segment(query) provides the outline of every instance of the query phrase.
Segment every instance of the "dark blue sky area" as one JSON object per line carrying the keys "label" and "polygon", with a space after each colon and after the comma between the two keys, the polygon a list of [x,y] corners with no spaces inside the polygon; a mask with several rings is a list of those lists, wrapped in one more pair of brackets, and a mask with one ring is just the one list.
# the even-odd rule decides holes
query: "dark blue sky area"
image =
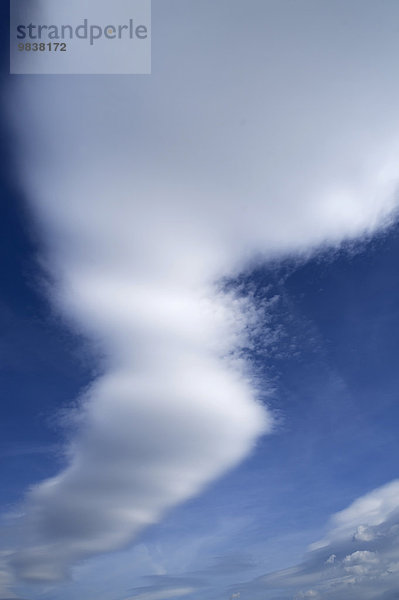
{"label": "dark blue sky area", "polygon": [[[399,318],[399,280],[397,266],[399,243],[398,227],[355,250],[315,259],[288,275],[282,287],[283,307],[285,303],[290,316],[294,318],[293,329],[299,328],[298,346],[304,347],[299,357],[280,361],[281,376],[280,380],[281,394],[289,404],[287,427],[292,420],[293,431],[301,428],[296,420],[303,421],[301,430],[317,426],[318,438],[310,461],[324,460],[328,473],[340,485],[341,478],[345,480],[345,489],[350,493],[352,486],[362,492],[398,476],[396,461],[399,441],[396,432],[399,412],[397,398],[399,371],[397,367]],[[311,436],[315,444],[315,432]]]}
{"label": "dark blue sky area", "polygon": [[0,383],[1,405],[0,438],[1,492],[0,503],[4,505],[19,498],[26,485],[53,472],[57,449],[51,449],[59,440],[61,431],[52,425],[56,411],[65,404],[73,400],[77,392],[89,378],[89,366],[79,349],[82,344],[69,333],[51,312],[43,293],[42,275],[36,263],[38,249],[35,233],[30,226],[27,212],[24,207],[24,201],[14,177],[8,151],[8,133],[3,123],[0,148],[1,159],[0,182],[1,213],[0,218],[0,249],[1,271],[0,325],[1,329],[0,354],[1,358]]}

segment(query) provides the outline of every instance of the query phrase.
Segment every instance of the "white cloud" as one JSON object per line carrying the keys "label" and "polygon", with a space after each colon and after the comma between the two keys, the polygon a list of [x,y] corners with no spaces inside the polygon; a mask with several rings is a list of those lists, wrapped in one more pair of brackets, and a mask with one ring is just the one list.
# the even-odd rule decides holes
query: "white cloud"
{"label": "white cloud", "polygon": [[[112,367],[91,386],[81,413],[82,431],[69,450],[72,462],[64,472],[33,489],[28,496],[29,509],[25,527],[38,543],[18,554],[13,562],[26,579],[49,579],[62,577],[64,568],[72,561],[96,553],[122,547],[144,526],[156,522],[168,508],[198,492],[208,482],[233,465],[251,450],[254,440],[267,426],[267,416],[253,398],[253,391],[238,359],[223,357],[226,341],[234,337],[230,302],[215,299],[211,302],[193,298],[193,306],[181,300],[180,318],[188,327],[180,333],[177,319],[175,336],[169,331],[176,307],[172,301],[170,311],[162,295],[153,300],[149,312],[147,301],[139,302],[132,286],[121,298],[134,308],[122,310],[119,303],[112,311],[112,303],[104,312],[104,327],[109,329],[109,341],[114,349]],[[151,314],[156,322],[156,329],[151,319]],[[138,339],[140,348],[133,342]]]}
{"label": "white cloud", "polygon": [[144,592],[130,597],[125,600],[167,600],[171,598],[174,598],[186,596],[194,592],[195,590],[194,588],[186,587],[180,588],[171,588],[173,589],[166,588],[166,589],[148,592]]}
{"label": "white cloud", "polygon": [[375,536],[375,535],[372,529],[364,525],[359,525],[356,530],[354,534],[354,539],[358,541],[363,541],[368,542],[373,540]]}
{"label": "white cloud", "polygon": [[357,575],[366,575],[371,573],[372,571],[377,572],[375,567],[379,565],[379,559],[375,552],[371,552],[367,550],[357,550],[351,554],[346,556],[343,561],[343,566],[345,571]]}
{"label": "white cloud", "polygon": [[321,548],[341,539],[346,539],[349,535],[353,536],[354,540],[367,542],[372,540],[377,536],[375,527],[381,525],[393,511],[397,509],[399,505],[399,480],[394,480],[388,484],[369,493],[353,502],[349,507],[333,516],[331,520],[330,530],[326,538],[312,545],[310,549],[316,549]]}
{"label": "white cloud", "polygon": [[[331,528],[322,545],[319,543],[312,546],[313,550],[307,555],[303,563],[288,570],[265,575],[242,589],[240,594],[243,599],[258,597],[269,599],[273,597],[273,590],[279,589],[292,594],[297,598],[309,597],[310,592],[324,600],[339,600],[343,597],[353,600],[395,598],[399,585],[399,494],[398,481],[394,481],[359,498],[346,509],[334,515],[330,521]],[[367,531],[370,526],[374,535],[367,535],[365,539],[359,539],[354,534],[359,531]]]}
{"label": "white cloud", "polygon": [[[369,72],[358,82],[357,53],[336,64],[350,70],[355,84],[337,106],[341,82],[330,77],[325,63],[336,50],[336,39],[327,32],[315,63],[312,40],[318,25],[312,22],[301,46],[302,60],[287,29],[266,32],[254,26],[251,45],[237,44],[246,18],[238,1],[223,40],[218,36],[226,14],[212,2],[201,2],[194,8],[178,3],[178,11],[157,4],[156,10],[165,27],[156,40],[163,54],[152,78],[26,78],[14,83],[9,106],[20,141],[18,153],[25,189],[44,244],[41,260],[52,281],[50,292],[54,305],[75,328],[92,340],[101,353],[103,374],[90,386],[76,418],[78,429],[68,449],[69,466],[55,477],[33,487],[26,499],[26,515],[18,525],[21,547],[12,561],[20,578],[51,581],[65,576],[69,566],[84,558],[126,546],[143,527],[160,519],[165,511],[202,490],[204,486],[249,454],[260,435],[270,428],[270,415],[256,402],[256,391],[244,362],[233,352],[245,342],[245,313],[254,316],[247,304],[218,292],[215,283],[220,276],[234,274],[257,256],[276,257],[291,252],[306,253],[318,246],[367,234],[391,223],[396,205],[398,131],[392,128],[398,96],[389,86],[389,103],[384,94],[373,103],[361,89],[384,89],[383,71]],[[258,21],[269,27],[271,16],[257,2]],[[264,60],[273,44],[285,47],[275,60]],[[207,28],[208,46],[191,31]]]}

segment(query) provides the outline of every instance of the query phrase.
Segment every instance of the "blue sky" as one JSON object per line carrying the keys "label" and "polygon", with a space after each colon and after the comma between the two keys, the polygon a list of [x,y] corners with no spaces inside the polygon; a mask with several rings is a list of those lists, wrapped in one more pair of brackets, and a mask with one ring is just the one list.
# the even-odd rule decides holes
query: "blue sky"
{"label": "blue sky", "polygon": [[[397,2],[340,2],[208,2],[170,0],[153,5],[154,73],[147,78],[101,77],[9,77],[3,61],[4,105],[1,142],[1,227],[2,291],[0,303],[2,420],[0,425],[1,489],[0,600],[149,600],[188,599],[297,600],[304,598],[329,600],[392,599],[399,598],[398,368],[399,297],[397,199],[398,85],[392,81],[399,55]],[[243,30],[251,35],[251,44],[236,41]],[[204,50],[202,30],[208,24],[208,44]]]}

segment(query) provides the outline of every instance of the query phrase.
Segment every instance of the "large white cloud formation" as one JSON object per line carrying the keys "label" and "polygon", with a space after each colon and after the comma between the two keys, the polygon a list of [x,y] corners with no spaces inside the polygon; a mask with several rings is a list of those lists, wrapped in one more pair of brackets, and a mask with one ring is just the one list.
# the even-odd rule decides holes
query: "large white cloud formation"
{"label": "large white cloud formation", "polygon": [[[102,358],[102,375],[89,387],[78,413],[76,433],[68,448],[68,466],[57,476],[34,487],[26,497],[26,513],[18,525],[21,547],[12,560],[20,578],[51,581],[65,576],[69,566],[86,557],[125,546],[143,526],[160,519],[165,510],[190,497],[249,453],[259,435],[270,427],[270,415],[258,404],[247,368],[236,352],[246,339],[245,312],[253,314],[247,304],[218,291],[216,283],[221,276],[234,274],[258,255],[273,257],[289,252],[301,252],[372,232],[390,222],[396,203],[399,87],[392,82],[388,46],[371,46],[374,4],[367,2],[366,18],[360,22],[354,5],[336,3],[336,9],[314,1],[302,3],[185,2],[174,0],[154,5],[154,74],[150,77],[33,77],[16,81],[10,90],[10,112],[15,124],[22,181],[43,240],[42,264],[51,277],[51,301],[72,325],[94,342]],[[380,25],[394,46],[398,42],[388,35],[396,4],[388,2]],[[372,56],[380,68],[364,71]],[[353,26],[359,37],[353,44]]]}

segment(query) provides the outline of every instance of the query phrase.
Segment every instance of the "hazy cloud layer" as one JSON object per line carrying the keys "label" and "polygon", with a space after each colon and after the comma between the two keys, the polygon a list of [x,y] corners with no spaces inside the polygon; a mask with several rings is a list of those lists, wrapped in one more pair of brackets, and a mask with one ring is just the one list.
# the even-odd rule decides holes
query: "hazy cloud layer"
{"label": "hazy cloud layer", "polygon": [[[337,15],[326,15],[322,3],[309,2],[308,18],[298,4],[253,2],[251,7],[241,2],[171,2],[154,5],[154,75],[146,78],[67,77],[27,78],[17,81],[10,91],[10,109],[19,141],[18,158],[27,196],[43,241],[42,263],[50,278],[49,292],[56,309],[97,347],[103,374],[91,384],[75,417],[77,430],[68,448],[68,465],[58,476],[37,485],[26,496],[25,516],[15,524],[21,546],[12,561],[20,578],[53,581],[65,576],[69,566],[86,557],[126,546],[141,528],[160,519],[167,509],[190,497],[249,453],[258,437],[270,427],[270,415],[256,402],[256,390],[239,350],[247,341],[246,317],[257,320],[252,307],[231,295],[223,295],[216,284],[220,276],[234,274],[259,254],[268,257],[311,250],[317,246],[367,234],[391,222],[396,204],[399,87],[391,81],[390,58],[380,46],[371,48],[366,42],[373,30],[373,6],[368,4],[369,16],[359,25],[356,11],[337,2],[337,11],[348,11],[338,47],[336,43]],[[366,563],[370,573],[376,566],[369,555],[356,555],[338,568],[347,577],[357,577],[350,569]],[[381,27],[389,28],[396,4],[389,4]],[[363,29],[359,44],[353,44],[352,22]],[[381,69],[368,70],[370,56],[381,60]]]}

